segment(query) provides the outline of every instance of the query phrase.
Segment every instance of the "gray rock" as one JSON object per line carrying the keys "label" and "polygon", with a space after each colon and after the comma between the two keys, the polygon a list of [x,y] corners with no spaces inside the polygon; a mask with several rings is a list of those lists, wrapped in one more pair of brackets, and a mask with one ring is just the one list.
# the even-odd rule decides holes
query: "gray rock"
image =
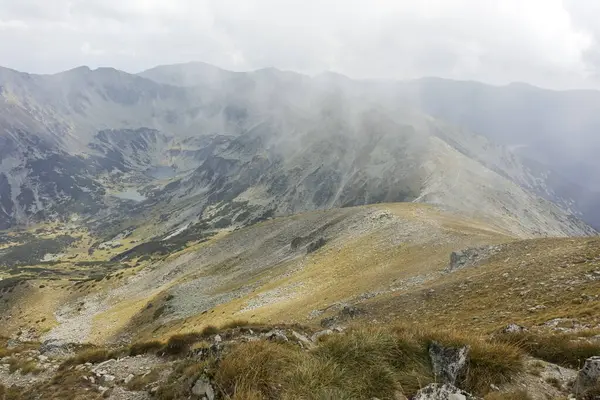
{"label": "gray rock", "polygon": [[450,384],[443,384],[435,383],[427,386],[419,391],[413,399],[414,400],[476,400],[476,397]]}
{"label": "gray rock", "polygon": [[445,347],[436,342],[432,342],[429,348],[429,353],[432,363],[433,371],[437,382],[446,383],[454,385],[459,377],[465,372],[469,351],[469,346],[459,347]]}
{"label": "gray rock", "polygon": [[314,347],[314,344],[310,339],[303,335],[295,331],[292,331],[292,335],[301,345],[303,347],[310,349]]}
{"label": "gray rock", "polygon": [[193,395],[201,397],[205,397],[208,400],[214,400],[215,396],[214,391],[209,379],[203,375],[195,382],[191,390]]}
{"label": "gray rock", "polygon": [[131,374],[130,374],[124,379],[124,383],[127,384],[128,384],[134,379],[135,375]]}
{"label": "gray rock", "polygon": [[60,356],[66,354],[72,350],[72,345],[57,340],[49,339],[51,340],[46,340],[40,345],[39,349],[40,353],[46,355]]}
{"label": "gray rock", "polygon": [[287,336],[282,331],[278,330],[273,330],[263,335],[265,338],[269,340],[274,341],[287,342],[288,340]]}
{"label": "gray rock", "polygon": [[214,340],[215,344],[216,342],[217,344],[222,342],[222,338],[218,333],[217,335],[215,335]]}
{"label": "gray rock", "polygon": [[322,337],[334,334],[334,331],[330,329],[325,330],[314,333],[311,337],[311,340],[314,342],[318,341],[321,337]]}
{"label": "gray rock", "polygon": [[343,306],[342,310],[340,312],[340,316],[343,320],[352,319],[356,318],[361,315],[365,313],[364,312],[363,310],[355,306],[347,304]]}
{"label": "gray rock", "polygon": [[511,323],[502,329],[501,332],[502,333],[506,334],[519,333],[527,331],[527,328],[524,327],[517,324]]}
{"label": "gray rock", "polygon": [[102,379],[103,383],[108,384],[114,382],[116,378],[115,376],[107,374],[104,374],[102,377]]}
{"label": "gray rock", "polygon": [[586,360],[584,366],[579,372],[576,380],[573,386],[574,393],[578,395],[583,394],[592,389],[598,388],[600,380],[600,356],[594,356]]}

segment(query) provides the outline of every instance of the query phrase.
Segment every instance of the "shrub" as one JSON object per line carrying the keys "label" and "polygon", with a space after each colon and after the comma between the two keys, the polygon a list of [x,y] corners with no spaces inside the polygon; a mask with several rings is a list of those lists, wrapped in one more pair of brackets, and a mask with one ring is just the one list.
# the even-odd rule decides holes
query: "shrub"
{"label": "shrub", "polygon": [[212,325],[207,325],[209,326],[204,327],[201,333],[202,336],[205,337],[218,334],[220,332],[219,328],[216,327]]}
{"label": "shrub", "polygon": [[139,342],[132,344],[129,348],[129,355],[134,356],[151,353],[155,353],[163,348],[163,344],[158,341],[150,341],[148,342]]}
{"label": "shrub", "polygon": [[164,348],[165,354],[176,355],[180,355],[185,353],[190,350],[190,345],[196,342],[201,339],[202,335],[197,333],[187,333],[185,334],[179,334],[171,336],[168,341]]}
{"label": "shrub", "polygon": [[90,348],[82,351],[73,357],[66,360],[62,363],[59,369],[65,369],[71,366],[83,364],[88,363],[88,362],[93,364],[98,363],[122,356],[125,352],[121,349],[113,351],[108,350],[103,348]]}

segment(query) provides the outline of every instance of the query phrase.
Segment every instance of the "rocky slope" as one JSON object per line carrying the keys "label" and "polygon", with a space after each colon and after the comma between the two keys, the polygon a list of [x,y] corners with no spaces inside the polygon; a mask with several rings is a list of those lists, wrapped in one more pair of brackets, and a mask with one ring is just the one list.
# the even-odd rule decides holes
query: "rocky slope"
{"label": "rocky slope", "polygon": [[[11,339],[0,343],[0,381],[8,399],[106,397],[116,399],[179,398],[201,394],[199,380],[208,384],[221,397],[243,398],[248,389],[276,398],[311,398],[302,391],[335,393],[337,398],[391,398],[402,394],[411,398],[439,389],[428,384],[440,381],[432,360],[432,340],[453,348],[468,344],[469,379],[457,379],[451,382],[474,395],[509,396],[526,393],[534,399],[583,393],[575,384],[581,361],[600,352],[599,331],[600,248],[598,237],[521,240],[497,226],[421,204],[395,203],[319,211],[274,219],[229,232],[221,232],[197,242],[199,232],[186,237],[184,247],[170,248],[178,236],[159,242],[138,243],[140,232],[125,232],[102,245],[92,244],[83,226],[72,225],[37,228],[37,238],[70,235],[75,240],[63,248],[47,247],[56,254],[52,262],[35,261],[22,246],[28,241],[26,232],[2,235],[3,252],[15,262],[1,268],[0,292],[2,333]],[[334,380],[314,380],[297,386],[292,378],[312,371],[319,377],[325,371],[344,371]],[[291,361],[266,370],[263,378],[235,385],[257,365],[272,366],[268,360]],[[257,380],[282,388],[275,394],[256,384]],[[398,361],[408,353],[410,364]],[[387,378],[380,383],[382,369]],[[356,364],[348,355],[360,358]]]}
{"label": "rocky slope", "polygon": [[529,168],[505,148],[394,101],[371,86],[334,75],[311,77],[269,69],[248,73],[234,73],[199,64],[155,68],[136,76],[104,67],[93,71],[83,67],[52,76],[34,76],[2,68],[0,75],[1,99],[5,106],[0,119],[0,139],[3,143],[0,161],[0,223],[2,228],[54,218],[83,217],[104,228],[121,223],[126,212],[132,224],[154,223],[154,236],[181,231],[195,223],[208,223],[214,227],[241,226],[273,216],[312,210],[391,201],[418,201],[437,204],[460,213],[489,220],[522,236],[587,234],[593,231],[576,219],[578,211],[568,200],[553,196],[554,205],[538,196],[546,186],[545,176]]}

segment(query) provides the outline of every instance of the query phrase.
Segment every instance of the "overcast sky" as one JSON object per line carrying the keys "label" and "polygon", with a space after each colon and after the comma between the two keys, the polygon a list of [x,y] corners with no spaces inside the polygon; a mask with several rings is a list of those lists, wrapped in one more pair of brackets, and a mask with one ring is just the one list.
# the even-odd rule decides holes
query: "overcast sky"
{"label": "overcast sky", "polygon": [[28,72],[45,73],[55,72],[81,65],[110,66],[134,73],[156,65],[193,61],[204,61],[227,69],[244,70],[273,67],[312,74],[330,70],[356,78],[389,78],[400,79],[430,76],[477,80],[499,84],[518,81],[554,88],[600,87],[600,0],[237,0],[0,0],[0,65]]}

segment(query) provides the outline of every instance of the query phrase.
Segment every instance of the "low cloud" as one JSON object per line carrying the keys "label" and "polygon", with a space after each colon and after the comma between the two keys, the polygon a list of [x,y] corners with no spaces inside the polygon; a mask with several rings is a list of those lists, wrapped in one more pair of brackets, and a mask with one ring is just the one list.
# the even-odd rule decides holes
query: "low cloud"
{"label": "low cloud", "polygon": [[333,0],[325,2],[290,0],[250,0],[241,2],[232,0],[53,0],[0,0],[0,59],[3,65],[30,72],[55,72],[80,65],[109,66],[135,72],[160,64],[194,61],[205,61],[228,69],[247,70],[272,66],[312,74],[330,70],[358,78],[401,79],[433,75],[452,78],[480,80],[498,84],[520,81],[553,88],[597,87],[600,68],[600,5],[594,0],[508,0],[501,2],[483,2],[479,0],[427,0],[419,2],[397,1]]}

